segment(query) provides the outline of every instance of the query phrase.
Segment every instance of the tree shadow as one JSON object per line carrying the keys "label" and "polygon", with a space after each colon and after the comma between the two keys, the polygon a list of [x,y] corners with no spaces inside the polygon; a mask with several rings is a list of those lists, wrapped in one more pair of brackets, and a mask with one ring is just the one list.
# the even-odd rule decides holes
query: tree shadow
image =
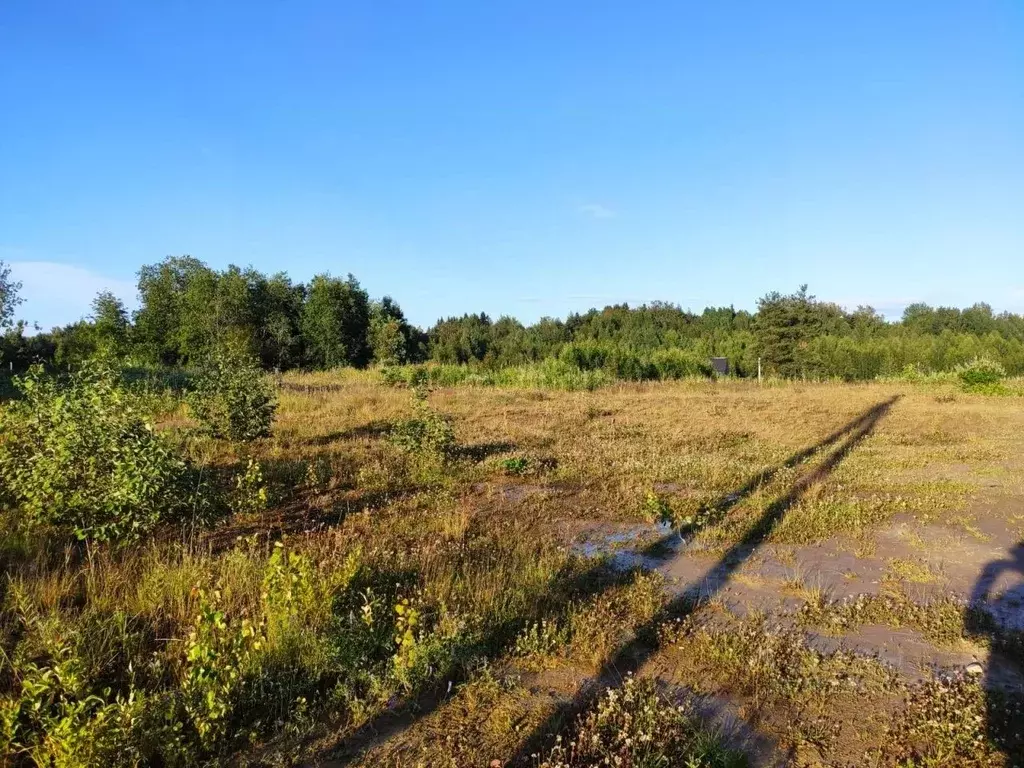
{"label": "tree shadow", "polygon": [[496,441],[465,445],[456,445],[450,451],[451,458],[458,460],[466,460],[474,462],[481,462],[494,455],[511,452],[517,449],[516,444],[508,441]]}
{"label": "tree shadow", "polygon": [[[635,633],[635,638],[619,649],[602,667],[597,676],[598,685],[584,686],[570,702],[560,707],[525,739],[508,765],[527,765],[546,741],[558,733],[578,715],[593,705],[604,687],[619,684],[627,675],[640,669],[658,649],[657,628],[666,622],[686,617],[703,601],[712,597],[726,585],[733,574],[758,549],[772,529],[792,506],[797,503],[810,488],[830,475],[853,449],[868,436],[897,400],[897,396],[878,404],[826,438],[814,449],[808,449],[795,455],[781,466],[793,466],[808,458],[817,450],[837,442],[845,436],[845,440],[818,465],[798,479],[789,490],[766,508],[757,522],[739,541],[732,545],[706,574],[692,583]],[[776,468],[760,475],[761,480],[750,481],[737,492],[725,498],[715,509],[728,509],[737,504],[742,494],[748,495],[780,469]],[[659,541],[647,548],[649,552],[664,548],[664,541]]]}
{"label": "tree shadow", "polygon": [[982,683],[986,699],[986,728],[989,739],[1015,765],[1024,763],[1024,733],[1020,732],[1020,717],[1024,702],[1024,541],[1020,541],[1010,552],[1009,557],[988,563],[975,583],[965,617],[965,626],[970,634],[989,642],[990,652]]}
{"label": "tree shadow", "polygon": [[299,445],[313,447],[324,447],[339,441],[362,438],[374,439],[384,437],[390,430],[392,425],[385,421],[375,420],[366,424],[313,437],[295,441]]}
{"label": "tree shadow", "polygon": [[255,536],[275,540],[288,536],[313,534],[338,525],[351,514],[385,507],[415,493],[415,489],[371,491],[349,493],[336,500],[326,509],[313,509],[301,498],[258,515],[228,520],[217,527],[202,533],[199,539],[204,547],[215,553],[231,548],[240,540]]}
{"label": "tree shadow", "polygon": [[[758,473],[740,487],[706,505],[707,519],[718,519],[785,469],[795,467],[846,437],[846,441],[810,473],[799,479],[789,492],[768,507],[757,525],[725,554],[716,566],[708,572],[706,580],[721,587],[732,573],[753,553],[775,523],[813,485],[828,475],[856,445],[868,435],[896,401],[897,396],[876,405],[810,447],[793,454],[782,463]],[[322,757],[329,757],[333,768],[348,766],[374,745],[403,732],[417,721],[430,715],[446,701],[454,683],[463,682],[464,676],[447,678],[445,687],[438,685],[410,698],[373,719],[345,742]],[[611,567],[604,560],[591,567],[558,580],[551,590],[552,596],[543,613],[547,617],[559,615],[572,602],[594,598],[631,579],[632,572]],[[656,649],[649,639],[659,625],[668,619],[687,614],[694,602],[694,590],[688,589],[637,632],[637,639],[624,646],[602,669],[598,677],[599,682],[612,685],[641,665]],[[569,719],[593,702],[603,686],[591,685],[580,691],[571,704],[561,708],[525,739],[515,757],[506,765],[528,764],[541,743]],[[498,625],[484,638],[461,650],[478,657],[502,652],[517,636],[528,617],[518,617]],[[638,556],[663,559],[673,552],[681,534],[673,531],[647,546]]]}
{"label": "tree shadow", "polygon": [[294,382],[280,381],[279,386],[282,391],[294,392],[308,395],[319,394],[327,394],[339,392],[345,390],[345,385],[332,383],[310,384],[306,384]]}

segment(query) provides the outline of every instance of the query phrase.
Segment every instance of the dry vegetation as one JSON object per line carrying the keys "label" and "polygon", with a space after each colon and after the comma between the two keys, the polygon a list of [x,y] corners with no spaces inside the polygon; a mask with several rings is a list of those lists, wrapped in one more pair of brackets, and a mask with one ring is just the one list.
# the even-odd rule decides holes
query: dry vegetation
{"label": "dry vegetation", "polygon": [[[162,424],[199,463],[240,481],[234,513],[203,530],[173,531],[132,547],[86,547],[13,531],[4,535],[3,677],[5,725],[21,760],[146,762],[432,766],[744,765],[1010,766],[1024,762],[1019,598],[1024,534],[1024,412],[1019,398],[964,394],[945,384],[757,384],[725,381],[618,385],[591,392],[460,387],[432,391],[428,407],[451,418],[456,444],[441,450],[404,450],[387,437],[414,409],[408,388],[383,386],[372,374],[288,375],[272,437],[243,449],[190,434],[184,410],[170,410]],[[46,686],[41,713],[15,710],[28,685]]]}

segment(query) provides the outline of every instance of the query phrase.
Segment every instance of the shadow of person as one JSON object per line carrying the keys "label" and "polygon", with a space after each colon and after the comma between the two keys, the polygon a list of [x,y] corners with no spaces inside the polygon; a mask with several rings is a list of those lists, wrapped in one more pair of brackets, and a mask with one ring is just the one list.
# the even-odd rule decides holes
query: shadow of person
{"label": "shadow of person", "polygon": [[1024,735],[1021,731],[1021,714],[1024,709],[1024,540],[1011,550],[1008,557],[988,563],[975,583],[965,616],[965,625],[969,633],[980,639],[987,639],[991,648],[982,683],[986,699],[986,728],[989,739],[1006,757],[1009,765],[1024,765]]}

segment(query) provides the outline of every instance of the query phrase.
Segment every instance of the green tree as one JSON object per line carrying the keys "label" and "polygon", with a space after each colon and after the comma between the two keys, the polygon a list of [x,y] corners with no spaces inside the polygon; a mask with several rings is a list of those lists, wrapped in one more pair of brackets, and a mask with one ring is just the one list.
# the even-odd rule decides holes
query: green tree
{"label": "green tree", "polygon": [[21,283],[13,280],[10,275],[10,266],[0,259],[0,330],[12,326],[15,308],[23,301],[19,294],[22,287]]}
{"label": "green tree", "polygon": [[399,364],[411,361],[415,356],[413,345],[413,333],[399,305],[388,295],[377,301],[371,302],[369,336],[374,361],[380,364],[388,365]]}
{"label": "green tree", "polygon": [[28,327],[24,320],[20,320],[0,336],[0,361],[3,365],[0,375],[5,371],[25,372],[32,364],[42,364],[52,361],[55,355],[54,333],[40,333],[38,325],[33,329],[37,332],[27,336],[25,332]]}
{"label": "green tree", "polygon": [[146,418],[144,404],[121,384],[118,372],[96,362],[88,362],[67,377],[57,379],[47,376],[38,367],[16,382],[23,399],[0,411],[0,431],[6,438],[0,442],[0,481],[16,500],[29,521],[69,527],[80,538],[101,539],[138,538],[159,522],[184,511],[189,506],[187,465]]}
{"label": "green tree", "polygon": [[98,351],[96,329],[92,323],[85,320],[81,320],[62,327],[53,329],[52,334],[55,347],[54,352],[54,361],[63,367],[76,366],[96,357]]}
{"label": "green tree", "polygon": [[188,400],[192,413],[208,432],[216,437],[242,442],[269,436],[277,407],[276,391],[268,375],[263,372],[257,359],[233,344],[214,349],[200,367],[194,391],[190,393]]}
{"label": "green tree", "polygon": [[815,297],[808,294],[806,283],[795,293],[786,296],[774,291],[758,300],[758,310],[755,322],[758,350],[770,370],[784,377],[793,377],[816,373],[814,362],[810,353],[810,341],[819,334],[822,322],[816,306]]}
{"label": "green tree", "polygon": [[345,281],[322,273],[314,277],[309,286],[302,316],[302,330],[309,360],[313,365],[324,368],[346,365],[365,368],[372,356],[369,340],[370,312],[369,297],[351,273]]}
{"label": "green tree", "polygon": [[492,339],[491,329],[492,321],[484,312],[477,315],[468,313],[460,318],[454,317],[439,321],[429,332],[430,353],[432,358],[442,363],[461,363],[478,362],[484,360],[490,348]]}
{"label": "green tree", "polygon": [[266,368],[288,369],[301,364],[303,357],[303,341],[301,329],[302,310],[305,297],[305,287],[300,284],[294,284],[284,272],[259,280],[254,291],[256,307],[256,332],[258,352],[262,365]]}
{"label": "green tree", "polygon": [[138,283],[140,307],[135,316],[136,341],[140,353],[150,361],[173,364],[203,352],[208,342],[207,333],[203,331],[213,298],[212,271],[202,262],[190,256],[168,257],[158,264],[144,266],[139,270]]}
{"label": "green tree", "polygon": [[[257,346],[257,326],[259,313],[255,300],[260,280],[265,278],[253,269],[243,270],[235,265],[229,265],[225,271],[219,273],[212,271],[191,285],[186,295],[187,314],[185,320],[190,326],[194,327],[197,341],[189,357],[205,356],[214,350],[227,347],[244,351],[248,355],[256,354]],[[199,307],[208,301],[205,311],[199,311]]]}
{"label": "green tree", "polygon": [[123,357],[128,352],[130,327],[128,314],[123,302],[109,291],[103,291],[98,294],[92,303],[92,321],[96,348],[100,354],[115,358]]}

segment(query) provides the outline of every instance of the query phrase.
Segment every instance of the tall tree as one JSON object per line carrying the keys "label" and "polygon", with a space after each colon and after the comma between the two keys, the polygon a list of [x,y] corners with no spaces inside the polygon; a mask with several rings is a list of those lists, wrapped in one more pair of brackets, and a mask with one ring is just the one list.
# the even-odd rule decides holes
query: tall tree
{"label": "tall tree", "polygon": [[389,296],[385,296],[379,301],[375,301],[370,303],[370,316],[369,337],[374,361],[379,364],[390,365],[408,362],[414,357],[412,330],[398,304]]}
{"label": "tall tree", "polygon": [[782,376],[793,377],[815,373],[813,361],[809,352],[810,341],[820,332],[821,318],[816,306],[815,297],[807,294],[807,285],[803,284],[796,293],[787,296],[774,291],[759,299],[755,327],[759,354],[763,357],[769,369]]}
{"label": "tall tree", "polygon": [[123,302],[109,291],[101,291],[92,302],[92,321],[97,351],[101,354],[113,357],[123,357],[129,350],[129,321],[128,314]]}
{"label": "tall tree", "polygon": [[255,293],[257,345],[259,349],[259,356],[264,367],[284,370],[301,364],[303,355],[303,342],[301,328],[302,309],[305,298],[305,287],[301,284],[293,284],[287,274],[281,272],[257,282]]}
{"label": "tall tree", "polygon": [[12,325],[15,308],[23,301],[19,294],[22,287],[21,283],[13,280],[10,275],[10,266],[0,259],[0,329],[6,328]]}
{"label": "tall tree", "polygon": [[203,331],[212,301],[212,272],[203,262],[190,256],[167,257],[158,264],[142,266],[138,274],[138,287],[140,306],[135,315],[136,341],[141,354],[152,361],[174,364],[205,349],[208,334]]}
{"label": "tall tree", "polygon": [[365,368],[372,356],[369,341],[370,311],[368,294],[350,273],[345,281],[322,273],[314,277],[309,286],[302,317],[302,329],[309,361],[317,366],[327,368],[345,365]]}
{"label": "tall tree", "polygon": [[461,317],[453,317],[438,321],[429,333],[430,354],[436,361],[444,363],[466,363],[483,361],[490,347],[492,322],[489,316],[484,313],[478,314],[467,314]]}

